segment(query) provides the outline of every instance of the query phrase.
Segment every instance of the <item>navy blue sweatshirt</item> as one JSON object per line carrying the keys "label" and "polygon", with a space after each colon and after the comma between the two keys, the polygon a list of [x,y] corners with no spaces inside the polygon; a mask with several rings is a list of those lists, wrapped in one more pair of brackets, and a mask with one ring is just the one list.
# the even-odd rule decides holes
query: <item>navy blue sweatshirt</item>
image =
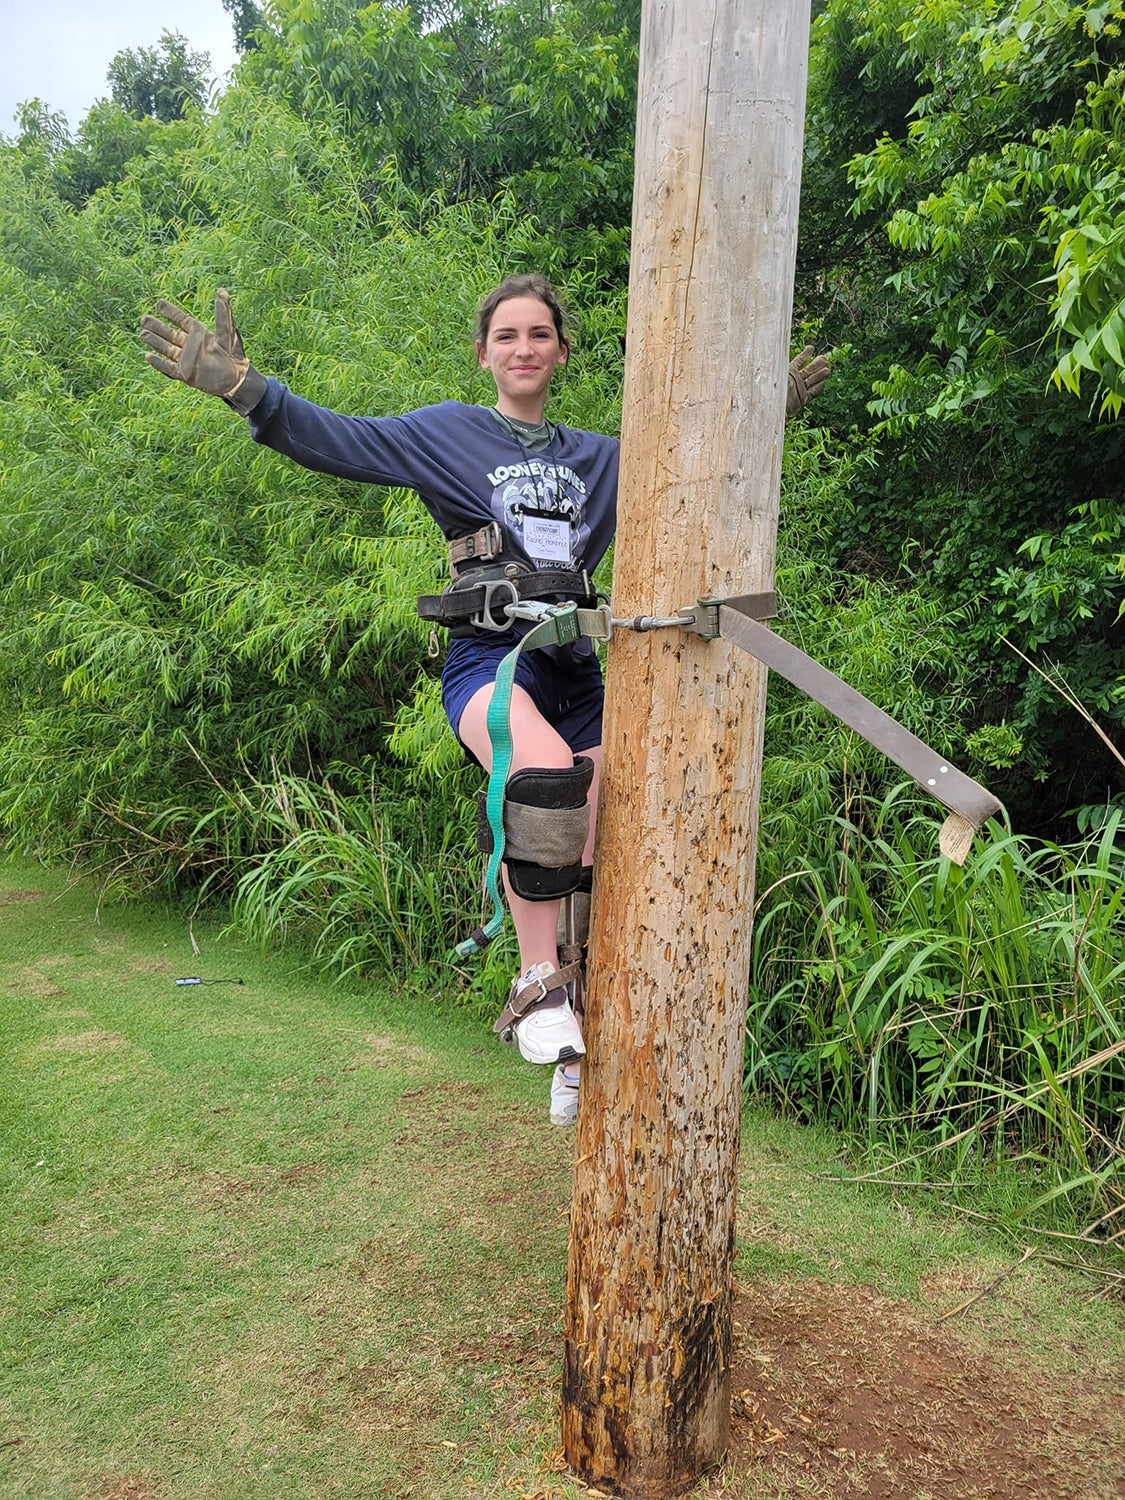
{"label": "navy blue sweatshirt", "polygon": [[549,448],[529,452],[489,409],[451,400],[396,416],[375,418],[344,416],[298,397],[272,378],[266,393],[249,417],[253,438],[307,468],[343,478],[413,488],[448,540],[469,535],[491,521],[499,522],[511,551],[537,565],[584,567],[592,572],[608,547],[615,531],[619,440],[559,425],[553,428]]}

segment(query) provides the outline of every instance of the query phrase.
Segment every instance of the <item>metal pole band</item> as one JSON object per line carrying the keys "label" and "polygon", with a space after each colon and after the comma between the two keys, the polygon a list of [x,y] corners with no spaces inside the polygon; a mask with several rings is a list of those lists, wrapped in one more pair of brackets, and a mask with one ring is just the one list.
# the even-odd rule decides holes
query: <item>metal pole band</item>
{"label": "metal pole band", "polygon": [[1001,803],[988,790],[954,767],[920,739],[815,660],[744,612],[742,600],[728,600],[718,607],[719,632],[785,678],[851,728],[910,775],[917,784],[976,829],[1003,809]]}

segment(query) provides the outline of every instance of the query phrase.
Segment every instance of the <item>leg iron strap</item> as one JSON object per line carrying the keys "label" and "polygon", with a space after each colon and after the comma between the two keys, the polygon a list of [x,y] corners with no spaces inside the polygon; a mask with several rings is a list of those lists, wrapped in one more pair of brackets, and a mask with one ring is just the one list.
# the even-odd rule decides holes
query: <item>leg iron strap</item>
{"label": "leg iron strap", "polygon": [[510,1042],[515,1025],[526,1016],[537,1010],[568,1003],[569,997],[566,987],[579,977],[579,964],[568,964],[549,974],[545,979],[536,975],[520,975],[513,981],[506,1005],[494,1024],[493,1031]]}

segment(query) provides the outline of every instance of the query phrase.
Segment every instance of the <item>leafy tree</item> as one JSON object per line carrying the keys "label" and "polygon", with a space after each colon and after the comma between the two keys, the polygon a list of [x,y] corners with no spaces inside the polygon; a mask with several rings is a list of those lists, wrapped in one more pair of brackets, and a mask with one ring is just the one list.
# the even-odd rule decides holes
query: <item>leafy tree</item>
{"label": "leafy tree", "polygon": [[[182,144],[185,140],[179,113],[167,123],[153,111],[132,113],[119,102],[103,100],[96,101],[72,138],[65,116],[35,98],[18,106],[18,131],[14,141],[6,144],[0,136],[0,149],[15,147],[8,160],[27,177],[37,177],[64,201],[77,209],[104,185],[122,180],[128,161],[149,151],[162,132],[169,132]],[[202,85],[197,92],[202,99]]]}
{"label": "leafy tree", "polygon": [[[1125,178],[1125,69],[1117,68],[1102,83],[1090,84],[1070,126],[1052,139],[1051,177],[1067,177],[1070,203],[1056,207],[1047,217],[1047,235],[1054,241],[1057,281],[1051,309],[1059,357],[1051,378],[1078,397],[1087,371],[1094,379],[1085,381],[1101,396],[1100,413],[1120,417],[1125,409],[1125,216],[1121,205]],[[1077,215],[1073,211],[1073,199],[1081,193]]]}
{"label": "leafy tree", "polygon": [[608,275],[622,272],[630,213],[639,0],[565,0],[548,8],[526,0],[458,0],[450,4],[405,6],[384,0],[359,8],[349,0],[277,0],[257,51],[247,62],[247,81],[302,112],[337,108],[368,169],[375,173],[391,159],[408,188],[456,202],[487,198],[508,185],[544,227],[535,256],[547,268],[572,264],[583,255],[596,256]]}
{"label": "leafy tree", "polygon": [[69,132],[65,115],[51,110],[43,101],[35,98],[20,104],[17,108],[17,127],[16,144],[25,160],[33,160],[39,163],[49,162],[69,143]]}
{"label": "leafy tree", "polygon": [[151,115],[139,118],[129,113],[118,103],[103,100],[95,103],[82,122],[75,138],[58,156],[54,164],[56,185],[59,196],[77,208],[102,187],[123,180],[128,162],[153,150],[157,139],[187,143],[185,122],[178,120],[166,123]]}
{"label": "leafy tree", "polygon": [[222,0],[224,10],[230,15],[234,26],[236,46],[239,53],[245,53],[256,49],[258,45],[253,34],[264,25],[264,17],[262,11],[252,0]]}
{"label": "leafy tree", "polygon": [[837,541],[844,565],[878,573],[904,573],[953,607],[966,610],[966,647],[976,656],[982,746],[999,746],[1003,789],[1024,817],[1049,818],[1080,801],[1101,799],[1119,786],[1117,765],[999,637],[1056,663],[1081,700],[1114,725],[1125,720],[1125,663],[1116,628],[1125,571],[1105,520],[1121,509],[1125,427],[1115,422],[1121,386],[1119,183],[1122,144],[1120,7],[1061,0],[1008,0],[971,6],[915,0],[830,0],[816,25],[801,266],[801,305],[825,310],[820,335],[844,349],[834,392],[819,412],[840,432],[855,426],[878,442],[879,464],[856,474],[854,511],[841,517]]}
{"label": "leafy tree", "polygon": [[182,117],[186,105],[202,108],[206,101],[210,59],[208,54],[191,50],[185,37],[179,33],[164,29],[157,46],[123,50],[115,55],[106,74],[113,101],[135,118],[150,116],[169,123]]}

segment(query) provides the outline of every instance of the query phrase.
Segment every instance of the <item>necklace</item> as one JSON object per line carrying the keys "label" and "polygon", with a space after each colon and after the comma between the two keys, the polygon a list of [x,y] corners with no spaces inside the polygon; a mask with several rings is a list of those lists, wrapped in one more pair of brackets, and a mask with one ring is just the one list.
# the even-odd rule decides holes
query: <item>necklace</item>
{"label": "necklace", "polygon": [[522,449],[533,451],[551,449],[557,429],[556,425],[545,418],[537,424],[520,419],[511,418],[494,406],[493,411]]}

